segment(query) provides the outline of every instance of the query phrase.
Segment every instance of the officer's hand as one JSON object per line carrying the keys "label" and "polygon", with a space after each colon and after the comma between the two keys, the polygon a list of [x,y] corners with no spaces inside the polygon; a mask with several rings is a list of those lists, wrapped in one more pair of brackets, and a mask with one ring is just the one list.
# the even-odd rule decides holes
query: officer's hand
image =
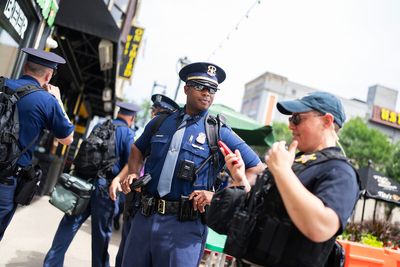
{"label": "officer's hand", "polygon": [[245,171],[245,165],[241,157],[241,155],[240,151],[236,149],[234,155],[233,153],[229,154],[225,154],[225,152],[221,149],[220,149],[224,156],[225,156],[224,160],[225,158],[226,165],[229,170],[234,181],[240,184],[245,178],[246,180]]}
{"label": "officer's hand", "polygon": [[126,179],[122,182],[122,191],[126,194],[130,192],[131,192],[130,186],[134,180],[138,179],[139,177],[139,175],[135,173],[131,173],[133,174],[129,174]]}
{"label": "officer's hand", "polygon": [[277,171],[290,170],[293,163],[295,157],[295,153],[297,148],[298,143],[295,139],[290,145],[288,149],[286,149],[286,142],[284,141],[277,142],[272,145],[271,149],[270,149],[265,157],[265,161],[269,169],[272,173],[273,174]]}
{"label": "officer's hand", "polygon": [[214,192],[209,191],[205,190],[195,190],[190,194],[189,199],[190,200],[192,199],[193,204],[193,208],[195,211],[198,210],[202,213],[205,212],[205,207],[206,205],[210,205]]}
{"label": "officer's hand", "polygon": [[57,100],[61,100],[60,91],[58,87],[50,84],[45,84],[44,83],[43,88],[51,94],[55,96]]}
{"label": "officer's hand", "polygon": [[117,198],[117,192],[121,192],[122,190],[120,182],[120,177],[116,176],[112,181],[109,187],[109,195],[110,197],[114,202]]}

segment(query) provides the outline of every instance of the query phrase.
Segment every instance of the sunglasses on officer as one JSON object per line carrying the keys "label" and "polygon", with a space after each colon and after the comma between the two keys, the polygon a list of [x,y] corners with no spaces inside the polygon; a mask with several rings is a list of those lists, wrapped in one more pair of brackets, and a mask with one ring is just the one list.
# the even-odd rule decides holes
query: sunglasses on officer
{"label": "sunglasses on officer", "polygon": [[206,89],[207,90],[208,90],[210,94],[215,94],[218,90],[219,89],[203,85],[192,83],[188,83],[187,85],[193,88],[197,91],[201,91],[200,92]]}
{"label": "sunglasses on officer", "polygon": [[326,115],[324,114],[312,114],[309,116],[308,116],[305,114],[295,113],[290,117],[288,118],[289,122],[296,126],[300,125],[302,121],[310,117],[321,117]]}

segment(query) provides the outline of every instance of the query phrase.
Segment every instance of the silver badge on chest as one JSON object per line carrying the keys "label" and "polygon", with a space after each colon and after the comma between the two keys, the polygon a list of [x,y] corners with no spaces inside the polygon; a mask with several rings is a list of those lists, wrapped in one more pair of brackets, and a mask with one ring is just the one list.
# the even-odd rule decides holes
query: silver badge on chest
{"label": "silver badge on chest", "polygon": [[196,142],[200,144],[204,144],[206,140],[206,136],[205,133],[200,132],[198,136],[196,138]]}

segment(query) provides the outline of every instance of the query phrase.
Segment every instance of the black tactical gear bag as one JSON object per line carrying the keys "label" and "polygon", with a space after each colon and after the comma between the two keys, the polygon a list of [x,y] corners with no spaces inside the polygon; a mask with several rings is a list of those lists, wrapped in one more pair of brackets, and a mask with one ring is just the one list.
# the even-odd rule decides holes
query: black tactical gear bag
{"label": "black tactical gear bag", "polygon": [[107,120],[107,121],[95,127],[87,139],[84,140],[80,146],[79,150],[73,162],[75,167],[76,175],[84,179],[88,179],[101,177],[108,178],[111,174],[112,167],[118,158],[115,152],[115,131],[117,126],[121,126],[126,124],[117,125],[113,124],[111,120]]}
{"label": "black tactical gear bag", "polygon": [[14,197],[14,203],[22,205],[29,205],[39,188],[42,176],[42,171],[39,166],[34,166],[30,165],[24,168],[18,168],[17,173],[18,181]]}
{"label": "black tactical gear bag", "polygon": [[18,141],[20,128],[19,121],[18,109],[16,104],[19,99],[33,92],[42,90],[32,85],[29,85],[19,88],[15,91],[5,86],[5,78],[0,76],[0,177],[7,177],[12,176],[15,174],[17,162],[20,156],[26,152],[36,141],[37,137],[33,140],[24,148],[21,147]]}

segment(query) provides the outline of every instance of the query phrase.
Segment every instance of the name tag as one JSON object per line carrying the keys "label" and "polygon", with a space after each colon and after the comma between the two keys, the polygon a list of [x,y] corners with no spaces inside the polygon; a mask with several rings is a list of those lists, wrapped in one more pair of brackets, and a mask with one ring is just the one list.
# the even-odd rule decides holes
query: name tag
{"label": "name tag", "polygon": [[199,149],[204,150],[204,148],[195,144],[192,144],[192,147]]}

